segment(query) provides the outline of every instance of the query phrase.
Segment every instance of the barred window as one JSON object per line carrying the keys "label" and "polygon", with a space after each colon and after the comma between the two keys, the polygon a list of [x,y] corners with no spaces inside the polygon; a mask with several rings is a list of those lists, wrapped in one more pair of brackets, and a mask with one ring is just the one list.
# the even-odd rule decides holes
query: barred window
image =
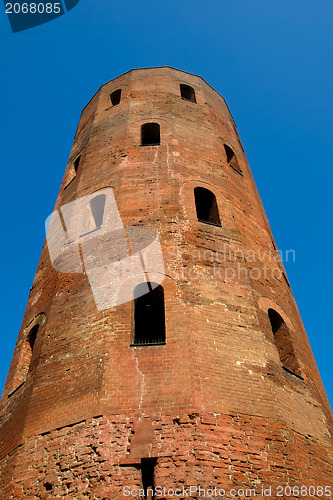
{"label": "barred window", "polygon": [[[134,291],[134,321],[134,336],[133,345],[146,345],[165,344],[166,340],[165,335],[165,320],[164,297],[164,291],[162,286],[155,283],[148,283],[150,282],[137,285]],[[146,293],[148,284],[149,292]]]}

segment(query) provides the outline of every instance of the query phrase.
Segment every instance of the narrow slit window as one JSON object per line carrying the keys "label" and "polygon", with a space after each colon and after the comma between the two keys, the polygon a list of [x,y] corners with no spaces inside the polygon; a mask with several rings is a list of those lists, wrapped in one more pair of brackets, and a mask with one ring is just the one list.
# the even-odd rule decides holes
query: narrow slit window
{"label": "narrow slit window", "polygon": [[196,98],[194,89],[190,86],[185,84],[180,84],[180,89],[181,97],[182,99],[190,101],[196,103]]}
{"label": "narrow slit window", "polygon": [[142,484],[144,492],[144,500],[154,500],[155,496],[154,495],[154,487],[155,489],[154,480],[154,471],[156,463],[156,458],[147,458],[145,459],[141,459],[141,466]]}
{"label": "narrow slit window", "polygon": [[75,174],[77,174],[79,165],[80,163],[81,155],[79,155],[75,160],[73,164],[75,172]]}
{"label": "narrow slit window", "polygon": [[121,99],[121,89],[117,89],[110,94],[110,98],[112,106],[115,106],[119,104]]}
{"label": "narrow slit window", "polygon": [[241,174],[242,172],[242,171],[239,165],[237,157],[234,152],[228,145],[224,144],[225,151],[227,159],[228,164]]}
{"label": "narrow slit window", "polygon": [[274,337],[274,342],[277,348],[279,355],[282,367],[288,371],[299,376],[301,375],[300,368],[294,351],[290,334],[289,330],[285,322],[278,312],[272,309],[268,309],[268,314],[270,321],[272,330]]}
{"label": "narrow slit window", "polygon": [[34,349],[35,343],[37,336],[39,328],[39,324],[37,324],[32,327],[27,336],[26,349],[26,354],[25,373],[25,377],[26,377],[30,368]]}
{"label": "narrow slit window", "polygon": [[283,272],[282,271],[282,275],[289,288],[291,288],[290,283],[285,273]]}
{"label": "narrow slit window", "polygon": [[[164,296],[164,291],[162,286],[155,283],[148,283],[150,282],[137,285],[134,291],[134,345],[144,345],[165,344],[165,319]],[[147,284],[149,290],[147,294]]]}
{"label": "narrow slit window", "polygon": [[102,226],[103,222],[104,212],[105,208],[106,196],[105,194],[100,194],[90,200],[90,205],[93,217],[95,223],[96,229],[98,229]]}
{"label": "narrow slit window", "polygon": [[196,187],[194,190],[196,210],[198,221],[218,226],[221,226],[221,223],[219,215],[218,208],[215,195],[207,189],[202,187]]}
{"label": "narrow slit window", "polygon": [[149,146],[160,145],[160,125],[157,123],[152,123],[146,123],[141,126],[141,145],[144,146]]}
{"label": "narrow slit window", "polygon": [[33,326],[30,329],[26,334],[20,347],[19,362],[18,366],[16,368],[16,372],[14,375],[14,379],[12,383],[11,389],[8,394],[8,397],[17,391],[25,382],[27,378],[29,371],[31,367],[33,355],[35,348],[36,339],[40,328],[40,323],[38,323]]}

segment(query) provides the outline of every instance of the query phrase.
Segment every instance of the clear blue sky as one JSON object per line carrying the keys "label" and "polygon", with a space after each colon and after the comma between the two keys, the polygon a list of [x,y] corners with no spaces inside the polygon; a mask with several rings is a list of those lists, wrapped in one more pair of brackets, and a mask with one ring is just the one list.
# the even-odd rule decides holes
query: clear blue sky
{"label": "clear blue sky", "polygon": [[101,85],[132,68],[167,65],[200,75],[225,98],[234,117],[279,249],[295,249],[297,262],[286,264],[286,269],[330,402],[333,407],[331,299],[333,280],[331,246],[332,188],[333,84],[332,31],[333,5],[332,0],[194,0],[144,1],[80,0],[77,6],[64,16],[37,28],[12,34],[3,4],[0,5],[1,73],[0,87],[1,97],[2,240],[1,250],[2,292],[2,341],[0,371],[0,387],[4,384],[44,239],[44,220],[53,209],[70,151],[81,110]]}

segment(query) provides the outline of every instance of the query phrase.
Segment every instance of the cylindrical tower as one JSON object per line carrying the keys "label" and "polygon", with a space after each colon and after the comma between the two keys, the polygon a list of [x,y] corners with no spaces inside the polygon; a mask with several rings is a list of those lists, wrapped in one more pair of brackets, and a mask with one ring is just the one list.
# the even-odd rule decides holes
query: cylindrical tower
{"label": "cylindrical tower", "polygon": [[234,122],[223,99],[201,78],[168,67],[132,70],[102,86],[83,111],[31,292],[1,401],[1,498],[35,498],[112,499],[138,495],[152,499],[149,487],[156,487],[155,498],[170,498],[173,488],[176,498],[186,498],[186,487],[193,499],[208,496],[207,489],[217,488],[215,495],[244,498],[255,491],[256,497],[329,498],[332,481],[332,417],[326,395],[287,279],[259,197]]}

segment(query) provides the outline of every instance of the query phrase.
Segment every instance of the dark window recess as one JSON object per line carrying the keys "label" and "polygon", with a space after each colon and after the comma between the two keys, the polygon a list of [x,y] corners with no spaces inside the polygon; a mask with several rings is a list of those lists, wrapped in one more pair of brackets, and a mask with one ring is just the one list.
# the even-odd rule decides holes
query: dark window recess
{"label": "dark window recess", "polygon": [[294,351],[290,334],[289,330],[282,317],[274,309],[269,309],[268,314],[270,321],[272,330],[274,337],[274,341],[277,348],[282,366],[289,372],[294,374],[298,376],[301,376],[300,368]]}
{"label": "dark window recess", "polygon": [[26,370],[25,376],[26,376],[30,368],[34,349],[34,347],[37,335],[39,328],[39,324],[37,324],[32,327],[27,336],[26,360],[27,361]]}
{"label": "dark window recess", "polygon": [[147,283],[144,283],[137,285],[134,291],[134,304],[134,345],[142,345],[165,344],[165,320],[164,297],[164,291],[162,286],[155,283],[149,283],[148,281],[149,292],[145,293],[147,289]]}
{"label": "dark window recess", "polygon": [[154,470],[156,463],[156,458],[141,459],[141,466],[142,484],[144,492],[144,496],[145,500],[154,500]]}
{"label": "dark window recess", "polygon": [[81,155],[79,155],[75,160],[73,164],[75,172],[75,174],[77,174],[79,165],[80,163]]}
{"label": "dark window recess", "polygon": [[90,200],[90,205],[95,224],[96,228],[97,229],[101,227],[103,222],[104,212],[105,208],[106,196],[105,194],[100,194]]}
{"label": "dark window recess", "polygon": [[110,99],[113,106],[118,105],[120,103],[121,97],[121,89],[118,89],[114,91],[110,94]]}
{"label": "dark window recess", "polygon": [[34,326],[33,326],[30,331],[28,335],[28,340],[31,351],[32,354],[33,350],[37,335],[39,328],[39,324],[38,324]]}
{"label": "dark window recess", "polygon": [[242,171],[240,167],[236,156],[234,152],[228,145],[224,144],[225,151],[227,159],[228,164],[231,166],[240,173],[242,173]]}
{"label": "dark window recess", "polygon": [[154,122],[150,123],[146,123],[141,126],[141,145],[144,146],[160,145],[160,125],[157,123],[152,123]]}
{"label": "dark window recess", "polygon": [[200,187],[196,187],[194,190],[196,210],[197,214],[198,221],[218,226],[221,226],[221,223],[219,215],[218,208],[215,195],[212,192],[205,188]]}
{"label": "dark window recess", "polygon": [[181,98],[192,102],[196,103],[196,98],[194,89],[190,86],[185,84],[180,84],[180,88]]}

